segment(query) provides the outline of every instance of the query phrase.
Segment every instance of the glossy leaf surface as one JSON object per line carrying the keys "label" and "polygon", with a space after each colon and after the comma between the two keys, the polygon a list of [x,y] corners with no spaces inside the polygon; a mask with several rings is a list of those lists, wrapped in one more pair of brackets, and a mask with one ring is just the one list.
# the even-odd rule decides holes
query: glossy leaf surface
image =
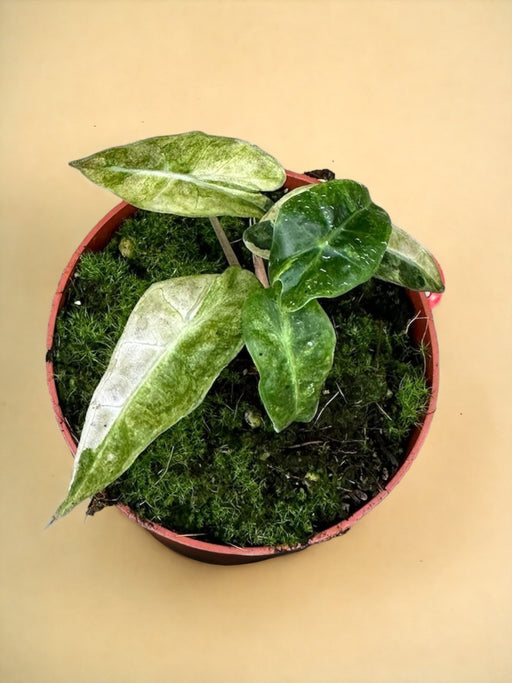
{"label": "glossy leaf surface", "polygon": [[431,253],[415,240],[408,233],[393,225],[387,249],[375,275],[380,279],[406,287],[411,290],[420,291],[443,292],[444,286],[439,268]]}
{"label": "glossy leaf surface", "polygon": [[271,206],[271,201],[260,192],[278,189],[285,181],[285,172],[279,162],[259,148],[247,142],[232,138],[207,135],[197,131],[177,135],[156,137],[109,149],[70,163],[93,182],[110,190],[129,203],[140,208],[158,212],[189,216],[211,216],[226,215],[246,217],[261,217]]}
{"label": "glossy leaf surface", "polygon": [[92,398],[77,451],[73,475],[68,495],[54,517],[63,516],[78,503],[101,490],[121,475],[153,440],[199,405],[218,375],[243,346],[241,324],[242,308],[246,296],[260,285],[253,274],[232,266],[221,275],[205,275],[177,278],[152,285],[137,303],[115,348],[109,365]]}
{"label": "glossy leaf surface", "polygon": [[273,236],[273,226],[270,220],[263,220],[245,229],[243,235],[243,240],[245,245],[252,253],[265,259],[269,259]]}
{"label": "glossy leaf surface", "polygon": [[318,302],[312,301],[298,311],[290,312],[281,305],[280,298],[274,288],[260,288],[251,293],[245,302],[243,313],[243,330],[244,340],[260,375],[259,390],[261,398],[277,432],[281,431],[293,421],[307,422],[313,419],[316,412],[322,387],[332,365],[336,337],[332,324]]}
{"label": "glossy leaf surface", "polygon": [[276,202],[262,218],[260,221],[246,229],[243,235],[243,240],[245,245],[252,253],[265,259],[269,259],[273,237],[274,223],[277,216],[284,203],[293,197],[309,189],[311,185],[302,185],[288,192]]}
{"label": "glossy leaf surface", "polygon": [[371,277],[376,271],[385,251],[391,230],[391,222],[386,212],[371,201],[368,191],[365,187],[351,180],[335,180],[312,186],[285,201],[277,212],[274,222],[274,231],[269,263],[269,272],[272,283],[280,282],[282,286],[282,298],[285,305],[292,310],[297,310],[314,298],[339,296]]}
{"label": "glossy leaf surface", "polygon": [[[444,292],[444,286],[439,268],[432,254],[408,234],[396,226],[392,226],[392,230],[385,253],[374,276],[392,283],[417,291]],[[265,259],[269,259],[273,236],[273,227],[272,222],[264,218],[259,222],[245,230],[243,237],[245,245],[254,253]]]}

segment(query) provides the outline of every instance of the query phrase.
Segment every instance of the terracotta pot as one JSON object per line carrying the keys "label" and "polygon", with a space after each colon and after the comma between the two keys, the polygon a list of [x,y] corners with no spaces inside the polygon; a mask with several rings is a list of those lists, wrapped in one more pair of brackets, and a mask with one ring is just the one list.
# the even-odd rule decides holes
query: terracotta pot
{"label": "terracotta pot", "polygon": [[[296,547],[261,547],[241,548],[205,542],[195,538],[173,532],[159,525],[140,520],[125,504],[117,506],[123,513],[147,530],[162,543],[182,554],[198,560],[219,564],[240,564],[258,561],[301,550],[345,533],[359,520],[383,500],[402,479],[416,457],[425,439],[432,420],[436,405],[438,392],[438,348],[431,308],[439,302],[439,296],[407,291],[416,311],[416,315],[412,328],[412,334],[417,341],[423,341],[429,351],[426,360],[426,377],[431,390],[430,401],[421,425],[416,428],[411,436],[405,461],[380,493],[345,520],[316,534],[304,545]],[[57,315],[64,302],[64,293],[73,274],[79,259],[84,251],[99,251],[108,243],[112,235],[122,222],[136,210],[133,206],[123,202],[110,211],[85,238],[74,253],[62,275],[52,305],[47,336],[47,351],[52,348]],[[51,354],[47,354],[47,379],[54,411],[60,428],[73,455],[76,451],[77,443],[62,412],[56,388]],[[304,184],[319,182],[309,177],[291,172],[287,172],[286,188],[292,189]]]}

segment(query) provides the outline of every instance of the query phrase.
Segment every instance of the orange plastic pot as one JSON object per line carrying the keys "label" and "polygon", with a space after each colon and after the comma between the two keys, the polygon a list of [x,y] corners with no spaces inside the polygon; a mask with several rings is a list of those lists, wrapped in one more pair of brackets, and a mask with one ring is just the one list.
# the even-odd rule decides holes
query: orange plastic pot
{"label": "orange plastic pot", "polygon": [[[387,496],[402,479],[416,457],[425,439],[433,417],[437,401],[439,377],[439,362],[438,347],[431,309],[438,303],[440,296],[407,291],[415,309],[415,317],[411,327],[415,340],[424,344],[427,350],[425,373],[431,392],[430,401],[422,422],[412,433],[404,462],[382,491],[349,517],[341,522],[315,534],[306,544],[295,547],[259,547],[241,548],[207,542],[171,531],[159,525],[141,520],[125,505],[117,506],[123,513],[148,531],[157,539],[177,552],[198,560],[218,564],[240,564],[258,561],[301,550],[343,534]],[[107,244],[122,222],[136,210],[133,206],[123,202],[109,212],[84,239],[72,256],[61,277],[52,305],[47,336],[47,351],[52,349],[57,315],[63,304],[65,291],[73,275],[80,256],[86,251],[99,251]],[[47,380],[54,411],[60,428],[73,455],[76,451],[77,443],[62,412],[56,387],[51,353],[47,353]],[[291,189],[318,181],[304,175],[287,172],[286,188]]]}

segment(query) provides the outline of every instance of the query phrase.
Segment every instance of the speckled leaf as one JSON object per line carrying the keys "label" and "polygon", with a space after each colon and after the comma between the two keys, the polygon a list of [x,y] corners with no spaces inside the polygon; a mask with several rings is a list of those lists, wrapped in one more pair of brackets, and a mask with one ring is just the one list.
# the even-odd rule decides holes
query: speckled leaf
{"label": "speckled leaf", "polygon": [[[391,235],[384,255],[374,276],[380,279],[400,285],[412,290],[419,291],[444,292],[444,286],[439,268],[431,253],[415,240],[408,233],[393,225]],[[243,234],[244,243],[249,250],[265,259],[269,258],[273,235],[273,223],[264,217],[261,221],[250,227]]]}
{"label": "speckled leaf", "polygon": [[416,241],[407,233],[396,226],[392,226],[392,231],[385,254],[375,274],[377,278],[418,291],[444,292],[444,285],[437,263],[429,251]]}
{"label": "speckled leaf", "polygon": [[283,203],[274,220],[274,231],[269,263],[269,272],[272,283],[280,282],[282,286],[282,301],[291,310],[297,310],[314,298],[339,296],[371,277],[376,271],[385,251],[391,230],[391,222],[386,212],[371,201],[368,191],[365,187],[351,180],[335,180],[310,187]]}
{"label": "speckled leaf", "polygon": [[277,216],[284,203],[296,195],[308,190],[312,186],[308,185],[304,185],[288,192],[276,202],[262,218],[260,221],[246,229],[243,235],[243,240],[245,245],[252,253],[265,259],[269,259],[273,236],[274,223]]}
{"label": "speckled leaf", "polygon": [[248,217],[260,217],[271,207],[271,201],[260,192],[278,189],[285,181],[285,171],[277,160],[256,146],[238,139],[208,135],[197,131],[177,135],[156,137],[109,149],[70,163],[93,182],[110,190],[129,203],[140,208],[158,212],[189,216],[211,216],[226,215]]}
{"label": "speckled leaf", "polygon": [[56,512],[55,518],[61,517],[83,500],[101,490],[121,475],[154,439],[198,406],[223,368],[227,365],[243,346],[241,324],[243,302],[248,294],[260,285],[253,274],[238,267],[230,267],[221,275],[202,275],[172,279],[152,285],[138,302],[113,353],[110,363],[92,398],[76,454],[73,475],[67,497]]}
{"label": "speckled leaf", "polygon": [[293,421],[307,422],[313,419],[317,409],[321,389],[332,365],[336,338],[332,323],[317,301],[311,301],[298,311],[290,312],[281,305],[279,296],[274,288],[261,288],[252,292],[246,300],[243,311],[243,334],[246,345],[260,374],[259,390],[261,398],[277,432],[281,431]]}

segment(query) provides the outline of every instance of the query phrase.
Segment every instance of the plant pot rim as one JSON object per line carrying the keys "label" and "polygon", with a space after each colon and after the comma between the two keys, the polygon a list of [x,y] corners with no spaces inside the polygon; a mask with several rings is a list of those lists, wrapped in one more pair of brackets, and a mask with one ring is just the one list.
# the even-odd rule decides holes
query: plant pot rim
{"label": "plant pot rim", "polygon": [[[426,375],[431,393],[429,403],[420,425],[414,429],[409,441],[406,459],[380,492],[346,519],[317,533],[304,544],[296,546],[274,546],[241,547],[211,543],[183,534],[179,534],[157,524],[139,519],[132,510],[123,504],[116,505],[125,515],[147,530],[161,542],[184,555],[203,561],[221,564],[236,564],[252,562],[298,551],[346,533],[354,524],[369,512],[389,494],[402,479],[414,461],[425,439],[433,418],[437,402],[439,382],[439,354],[432,309],[441,300],[439,295],[406,290],[417,312],[413,327],[413,334],[418,338],[426,340],[429,350],[426,359]],[[109,240],[111,235],[120,223],[135,211],[134,207],[122,201],[103,217],[82,241],[73,254],[62,274],[52,303],[47,333],[46,377],[53,409],[61,431],[73,455],[76,451],[77,443],[62,412],[55,383],[53,363],[51,356],[57,316],[62,306],[65,290],[84,251],[101,249]],[[292,189],[304,184],[312,184],[320,181],[305,175],[287,171],[286,188]]]}

